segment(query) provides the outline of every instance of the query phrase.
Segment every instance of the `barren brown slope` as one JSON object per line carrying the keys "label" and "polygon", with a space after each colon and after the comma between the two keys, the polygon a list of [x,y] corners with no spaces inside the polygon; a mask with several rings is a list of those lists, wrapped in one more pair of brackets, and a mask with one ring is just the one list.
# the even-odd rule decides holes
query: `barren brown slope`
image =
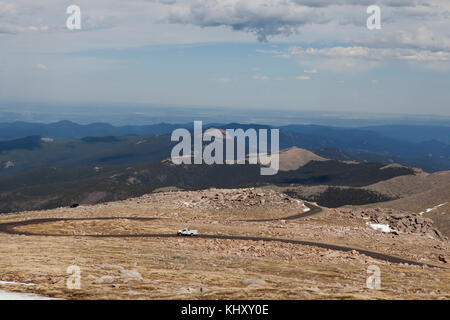
{"label": "barren brown slope", "polygon": [[305,165],[311,161],[325,161],[329,159],[321,157],[307,150],[295,147],[287,149],[283,150],[279,153],[280,161],[280,170],[285,171],[296,170]]}
{"label": "barren brown slope", "polygon": [[[0,233],[0,282],[0,289],[32,293],[59,298],[80,299],[327,299],[448,299],[450,295],[450,274],[447,268],[449,245],[448,240],[433,238],[421,233],[414,234],[406,233],[392,234],[373,230],[359,213],[351,209],[324,210],[314,216],[292,220],[271,220],[306,211],[304,203],[276,191],[253,189],[213,189],[198,191],[158,193],[111,203],[0,216],[0,224],[8,224],[36,219],[62,218],[62,220],[16,226],[14,230],[23,235]],[[385,261],[364,254],[366,250],[441,267],[431,268]],[[380,267],[382,278],[382,290],[373,290],[366,287],[367,269],[374,265]],[[77,265],[81,270],[81,289],[72,291],[66,285],[68,277],[67,267]],[[199,230],[200,237],[175,237],[176,231],[186,227]],[[315,242],[357,249],[350,251],[338,250],[307,244]],[[288,239],[299,243],[255,241],[251,237],[261,238]],[[162,237],[132,237],[133,234],[158,234]],[[268,219],[263,222],[248,222],[241,220]],[[122,237],[105,238],[113,233]],[[32,236],[24,233],[42,234]],[[23,283],[35,284],[26,287]],[[167,233],[175,236],[164,237]]]}
{"label": "barren brown slope", "polygon": [[415,175],[400,176],[368,186],[367,188],[376,192],[396,197],[405,197],[421,193],[435,189],[444,189],[450,187],[450,171],[444,171],[431,174],[428,174],[424,172],[419,172]]}
{"label": "barren brown slope", "polygon": [[399,198],[399,199],[380,204],[380,206],[404,210],[421,212],[447,202],[450,202],[450,171],[433,173],[431,174],[422,173],[417,175],[401,176],[377,183],[367,187],[367,189]]}
{"label": "barren brown slope", "polygon": [[433,219],[437,228],[447,236],[450,236],[450,171],[428,174],[424,173],[413,176],[402,176],[377,183],[366,188],[374,191],[396,197],[399,197],[399,199],[377,204],[377,206],[388,208],[418,212],[423,212],[424,216]]}

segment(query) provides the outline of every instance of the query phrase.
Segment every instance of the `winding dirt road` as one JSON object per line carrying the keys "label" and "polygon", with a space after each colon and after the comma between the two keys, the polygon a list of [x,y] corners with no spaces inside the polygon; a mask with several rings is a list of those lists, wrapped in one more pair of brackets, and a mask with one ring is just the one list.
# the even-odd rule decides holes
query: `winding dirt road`
{"label": "winding dirt road", "polygon": [[[161,218],[129,217],[98,217],[96,218],[52,218],[34,219],[22,221],[5,223],[0,224],[0,233],[12,234],[16,235],[35,236],[60,237],[80,237],[103,238],[175,238],[180,236],[173,234],[136,234],[84,235],[48,234],[38,233],[22,232],[14,230],[17,227],[22,226],[64,221],[78,221],[101,220],[118,220],[123,219],[135,221],[153,221]],[[244,240],[251,241],[256,241],[277,242],[298,245],[304,245],[345,252],[356,251],[367,256],[380,260],[393,263],[401,263],[419,266],[425,266],[433,268],[442,268],[442,267],[414,261],[409,260],[385,254],[367,250],[324,243],[290,239],[249,236],[244,236],[210,235],[205,234],[196,236],[195,238],[206,239]],[[268,222],[272,221],[300,219],[320,213],[323,209],[311,203],[304,203],[311,210],[283,218],[252,220],[236,220],[240,222]]]}

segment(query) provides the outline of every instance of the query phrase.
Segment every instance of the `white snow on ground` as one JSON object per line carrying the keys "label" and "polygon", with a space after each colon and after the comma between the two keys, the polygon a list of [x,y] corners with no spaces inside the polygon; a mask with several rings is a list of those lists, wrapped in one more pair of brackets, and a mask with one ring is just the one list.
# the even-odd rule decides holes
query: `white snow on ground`
{"label": "white snow on ground", "polygon": [[[0,289],[0,300],[51,300],[52,298],[36,295],[37,294],[20,293],[5,291]],[[13,282],[11,281],[0,281],[0,285],[15,285],[32,286],[36,286],[36,284],[32,283]]]}
{"label": "white snow on ground", "polygon": [[51,298],[41,296],[33,294],[20,293],[10,292],[2,290],[0,290],[0,300],[51,300]]}
{"label": "white snow on ground", "polygon": [[381,231],[385,233],[390,233],[391,231],[389,225],[383,224],[377,224],[367,223],[365,224],[369,225],[372,229]]}
{"label": "white snow on ground", "polygon": [[295,199],[295,200],[299,205],[303,206],[303,212],[307,212],[311,210],[310,208],[304,205],[303,201],[302,201]]}
{"label": "white snow on ground", "polygon": [[449,202],[445,202],[445,203],[437,205],[437,206],[431,208],[427,208],[426,210],[419,213],[421,215],[425,214],[423,213],[428,213],[441,207],[447,204]]}

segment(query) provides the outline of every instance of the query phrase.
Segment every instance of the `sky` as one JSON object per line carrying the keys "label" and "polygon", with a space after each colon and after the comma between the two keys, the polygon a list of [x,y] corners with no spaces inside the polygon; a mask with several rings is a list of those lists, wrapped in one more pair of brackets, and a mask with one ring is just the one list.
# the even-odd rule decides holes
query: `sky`
{"label": "sky", "polygon": [[[153,104],[184,106],[225,107],[274,110],[315,110],[450,115],[450,0],[179,0],[0,0],[0,102],[59,103],[85,105],[91,103]],[[72,4],[81,8],[81,30],[70,30],[66,27],[67,9]],[[369,5],[378,5],[381,10],[381,29],[369,30],[367,25]]]}

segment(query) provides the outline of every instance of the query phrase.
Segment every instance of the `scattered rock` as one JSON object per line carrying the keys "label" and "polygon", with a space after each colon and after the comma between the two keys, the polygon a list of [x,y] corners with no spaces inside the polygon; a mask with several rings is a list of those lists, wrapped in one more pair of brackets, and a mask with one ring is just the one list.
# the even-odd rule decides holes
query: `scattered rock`
{"label": "scattered rock", "polygon": [[124,270],[124,268],[122,266],[109,264],[103,264],[99,266],[104,269],[117,270]]}
{"label": "scattered rock", "polygon": [[133,296],[140,295],[142,294],[136,291],[130,290],[127,292],[127,295]]}
{"label": "scattered rock", "polygon": [[433,227],[433,220],[431,219],[422,217],[419,213],[401,212],[394,213],[390,210],[386,209],[374,208],[376,209],[366,209],[360,212],[360,216],[365,220],[373,223],[390,225],[389,226],[392,232],[396,235],[402,233],[411,234],[413,233],[426,235],[433,238],[441,240],[445,238],[440,231]]}
{"label": "scattered rock", "polygon": [[309,293],[305,291],[300,291],[302,292],[299,292],[298,291],[297,296],[304,297],[309,297],[310,295]]}
{"label": "scattered rock", "polygon": [[122,269],[124,270],[120,270],[120,277],[123,278],[128,281],[142,281],[144,280],[141,274],[136,270],[130,270]]}
{"label": "scattered rock", "polygon": [[244,207],[261,206],[270,205],[279,207],[288,204],[303,207],[303,202],[289,197],[282,193],[271,190],[266,190],[254,188],[232,189],[217,189],[213,188],[211,189],[192,192],[183,192],[184,199],[180,199],[180,207],[185,207],[203,209],[214,208],[215,210],[232,209],[238,209]]}
{"label": "scattered rock", "polygon": [[440,259],[438,260],[444,263],[448,263],[448,261],[447,257],[446,257],[443,255],[439,255],[438,259]]}
{"label": "scattered rock", "polygon": [[241,284],[248,286],[261,286],[265,285],[265,281],[261,279],[245,279],[241,281]]}
{"label": "scattered rock", "polygon": [[95,283],[100,284],[112,284],[114,281],[114,277],[112,276],[104,276],[100,278],[99,277],[96,281],[95,279]]}

